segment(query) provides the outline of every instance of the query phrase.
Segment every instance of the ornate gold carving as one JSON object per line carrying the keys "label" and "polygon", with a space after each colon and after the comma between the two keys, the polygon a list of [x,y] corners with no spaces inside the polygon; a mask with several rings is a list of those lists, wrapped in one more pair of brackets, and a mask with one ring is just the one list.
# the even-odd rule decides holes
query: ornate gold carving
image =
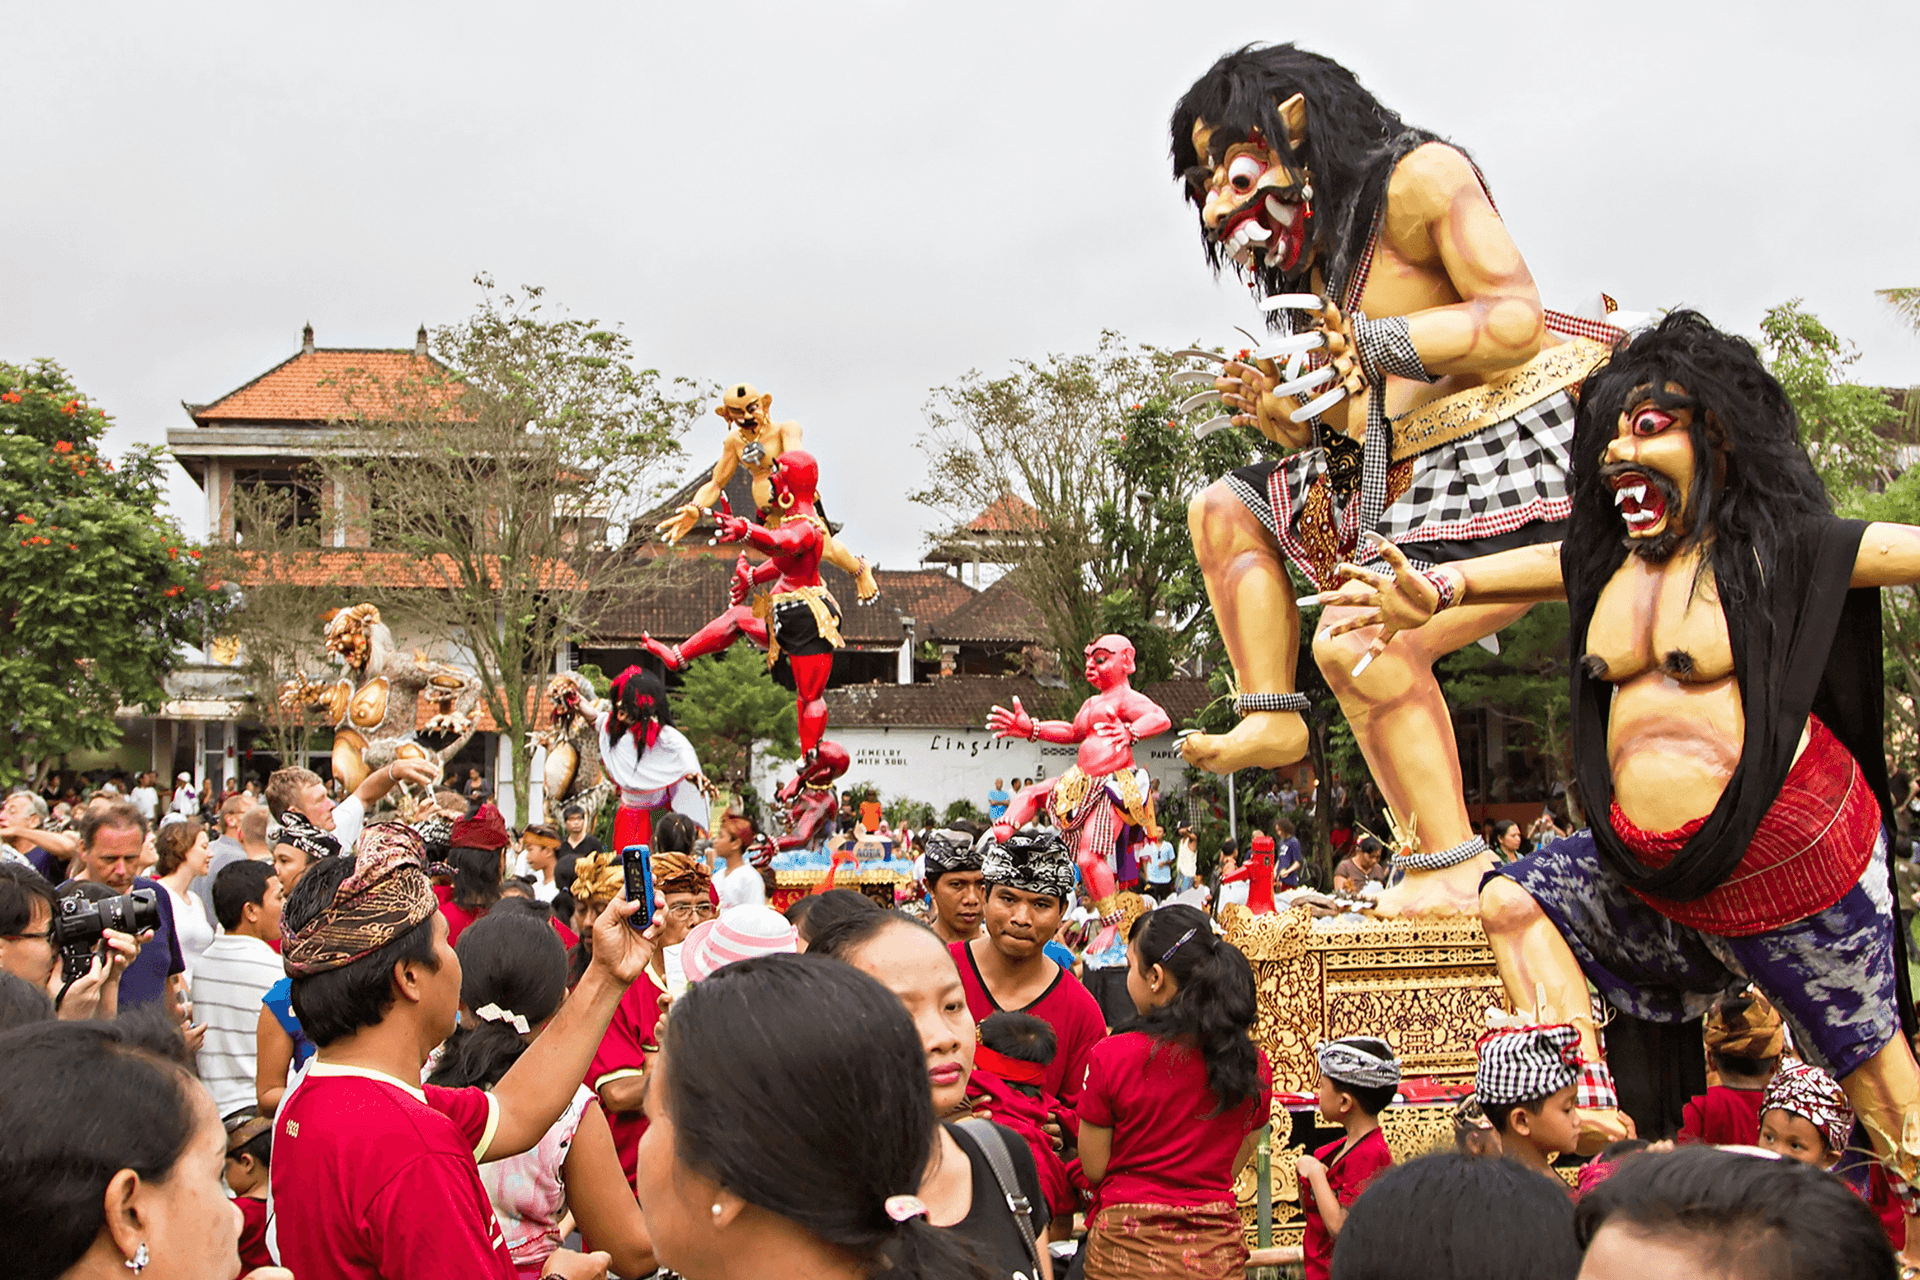
{"label": "ornate gold carving", "polygon": [[1256,917],[1243,906],[1233,903],[1220,912],[1225,936],[1248,957],[1256,976],[1257,1016],[1254,1033],[1273,1066],[1277,1090],[1310,1094],[1317,1083],[1316,1045],[1323,1040],[1356,1034],[1383,1035],[1401,1057],[1407,1075],[1470,1080],[1475,1067],[1473,1044],[1483,1027],[1485,1008],[1505,1005],[1505,994],[1478,919],[1469,916],[1379,920],[1316,927],[1303,906]]}
{"label": "ornate gold carving", "polygon": [[1428,403],[1394,425],[1392,460],[1398,462],[1471,435],[1583,380],[1609,353],[1604,345],[1588,338],[1577,338],[1544,350],[1532,360],[1501,377]]}

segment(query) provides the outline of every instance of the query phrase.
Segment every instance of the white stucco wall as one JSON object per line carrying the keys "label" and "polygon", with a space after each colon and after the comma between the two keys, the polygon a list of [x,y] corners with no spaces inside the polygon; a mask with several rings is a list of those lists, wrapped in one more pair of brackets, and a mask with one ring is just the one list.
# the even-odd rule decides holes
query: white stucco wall
{"label": "white stucco wall", "polygon": [[[929,803],[939,810],[956,800],[967,799],[984,810],[988,791],[997,777],[1010,784],[1016,777],[1050,778],[1062,774],[1074,763],[1075,747],[1013,739],[996,739],[984,729],[844,728],[829,726],[827,737],[847,748],[853,763],[842,782],[871,783],[879,789],[883,802],[902,797]],[[1168,792],[1180,784],[1184,768],[1171,733],[1145,740],[1135,748],[1135,758]],[[776,762],[770,771],[757,755],[754,786],[765,797],[794,776],[797,762]]]}

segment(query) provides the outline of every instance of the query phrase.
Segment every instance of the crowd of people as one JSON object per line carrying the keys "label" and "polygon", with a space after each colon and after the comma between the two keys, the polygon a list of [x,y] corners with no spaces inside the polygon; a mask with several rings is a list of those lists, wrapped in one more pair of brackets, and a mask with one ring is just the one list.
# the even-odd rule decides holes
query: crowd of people
{"label": "crowd of people", "polygon": [[[730,811],[705,832],[681,814],[656,815],[648,857],[656,901],[630,902],[621,851],[604,848],[580,810],[512,832],[475,778],[448,788],[424,762],[396,762],[346,794],[300,768],[207,803],[141,785],[74,800],[63,823],[41,795],[17,792],[0,815],[0,1249],[7,1275],[284,1278],[753,1276],[1237,1277],[1250,1263],[1237,1184],[1277,1114],[1272,1067],[1257,1042],[1256,976],[1217,923],[1189,831],[1141,848],[1137,914],[1101,920],[1081,904],[1074,859],[1056,831],[908,833],[922,895],[896,910],[847,887],[807,895],[776,912],[751,817]],[[1497,1025],[1481,1040],[1473,1096],[1455,1110],[1453,1149],[1397,1161],[1379,1119],[1406,1084],[1388,1039],[1357,1035],[1318,1046],[1317,1128],[1339,1134],[1280,1169],[1306,1217],[1302,1245],[1260,1257],[1320,1277],[1895,1276],[1905,1222],[1837,1084],[1794,1054],[1780,1015],[1750,991],[1721,1001],[1705,1021],[1711,1080],[1669,1142],[1625,1141],[1577,1162],[1584,1071],[1571,1025]],[[1250,845],[1278,891],[1299,886],[1305,857],[1285,819]],[[1360,836],[1333,872],[1341,889],[1384,878],[1378,842]],[[1223,850],[1224,900],[1245,896],[1235,848]]]}

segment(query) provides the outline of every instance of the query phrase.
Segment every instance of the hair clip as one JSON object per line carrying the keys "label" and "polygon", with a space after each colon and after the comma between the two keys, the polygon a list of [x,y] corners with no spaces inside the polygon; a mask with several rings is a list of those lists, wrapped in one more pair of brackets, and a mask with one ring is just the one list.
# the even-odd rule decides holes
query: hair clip
{"label": "hair clip", "polygon": [[884,1203],[885,1210],[890,1219],[897,1223],[904,1223],[916,1217],[928,1217],[928,1208],[919,1197],[911,1195],[895,1195],[887,1198]]}
{"label": "hair clip", "polygon": [[1195,936],[1198,926],[1190,928],[1163,953],[1160,962],[1163,966],[1174,953]]}
{"label": "hair clip", "polygon": [[503,1010],[496,1004],[490,1003],[475,1009],[475,1015],[482,1020],[505,1023],[511,1026],[520,1034],[527,1034],[530,1029],[530,1024],[524,1016],[507,1010]]}

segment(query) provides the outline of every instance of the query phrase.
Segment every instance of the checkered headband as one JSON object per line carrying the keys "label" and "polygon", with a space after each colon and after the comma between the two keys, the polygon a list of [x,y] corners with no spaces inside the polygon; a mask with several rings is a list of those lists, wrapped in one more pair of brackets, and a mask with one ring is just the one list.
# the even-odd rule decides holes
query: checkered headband
{"label": "checkered headband", "polygon": [[1781,1110],[1809,1121],[1822,1133],[1830,1151],[1837,1153],[1845,1151],[1853,1125],[1854,1113],[1844,1092],[1836,1081],[1826,1072],[1803,1062],[1782,1064],[1768,1085],[1762,1100],[1762,1115],[1771,1110]]}
{"label": "checkered headband", "polygon": [[1581,1064],[1578,1029],[1569,1024],[1498,1029],[1489,1031],[1477,1041],[1476,1095],[1483,1107],[1537,1102],[1580,1080]]}
{"label": "checkered headband", "polygon": [[1315,1051],[1320,1072],[1337,1084],[1366,1088],[1399,1085],[1401,1078],[1401,1065],[1386,1042],[1373,1037],[1350,1037],[1321,1043]]}

